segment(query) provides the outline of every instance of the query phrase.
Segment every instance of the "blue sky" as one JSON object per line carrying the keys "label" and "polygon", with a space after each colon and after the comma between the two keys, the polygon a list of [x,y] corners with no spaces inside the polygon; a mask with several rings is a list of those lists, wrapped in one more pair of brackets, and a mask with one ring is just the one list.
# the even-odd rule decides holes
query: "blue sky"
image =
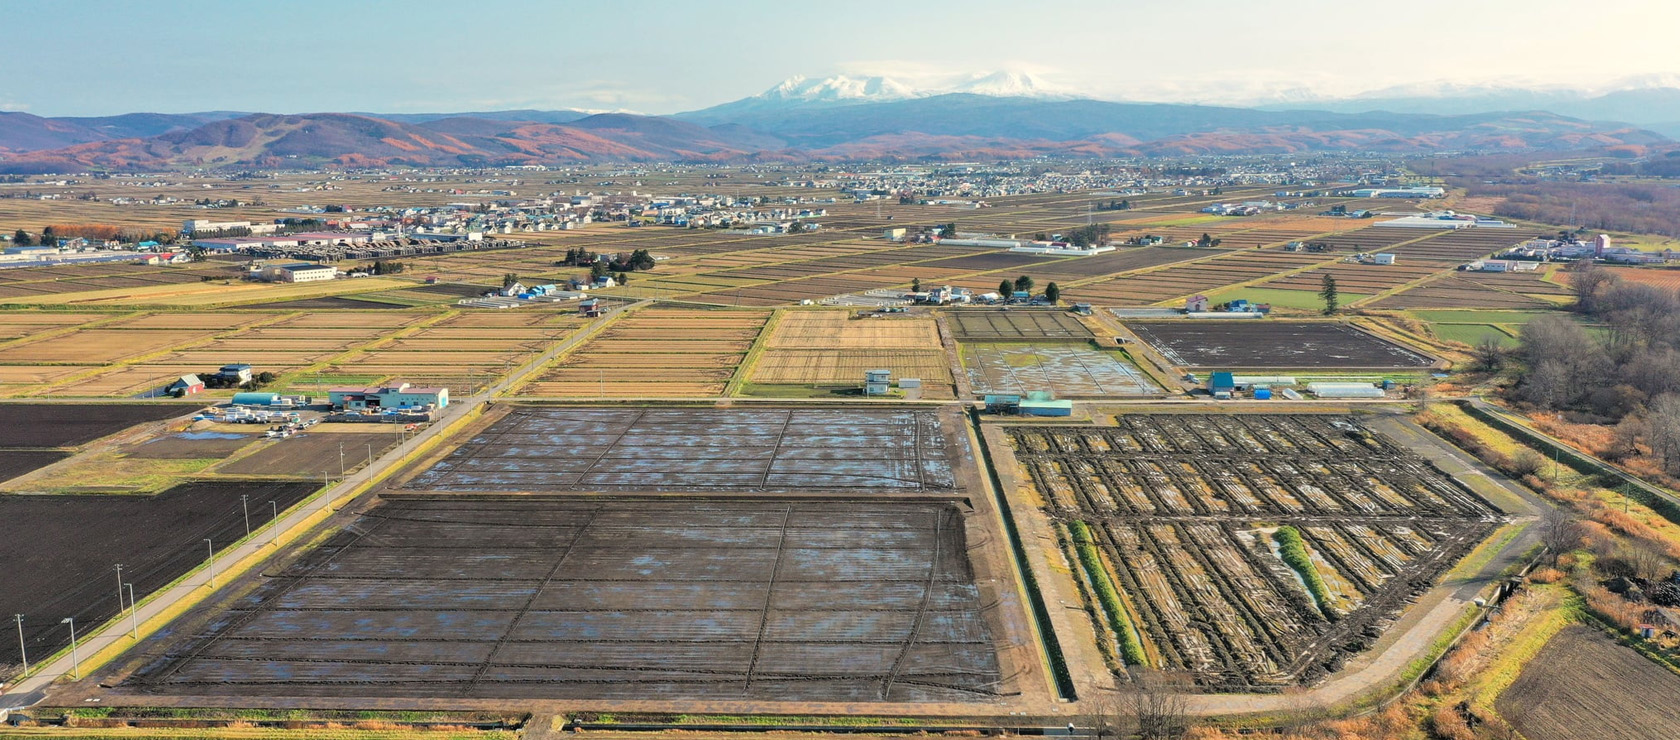
{"label": "blue sky", "polygon": [[1107,99],[1244,103],[1289,96],[1342,96],[1393,86],[1505,84],[1601,87],[1634,77],[1680,83],[1680,56],[1672,36],[1680,24],[1680,4],[1647,0],[1455,0],[1421,0],[1372,10],[1353,0],[1230,0],[1017,2],[924,0],[826,2],[566,2],[387,0],[148,0],[0,0],[0,26],[12,42],[0,55],[0,109],[55,115],[232,110],[283,112],[338,110],[410,112],[573,107],[663,113],[699,108],[756,93],[792,75],[883,74],[930,87],[957,75],[1006,69],[1030,72],[1051,83]]}

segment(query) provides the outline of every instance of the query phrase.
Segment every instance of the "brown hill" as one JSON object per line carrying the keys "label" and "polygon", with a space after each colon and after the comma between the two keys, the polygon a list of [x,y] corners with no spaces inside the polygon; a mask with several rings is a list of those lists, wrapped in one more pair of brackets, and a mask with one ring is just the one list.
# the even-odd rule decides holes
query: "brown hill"
{"label": "brown hill", "polygon": [[[1209,108],[1231,120],[1210,127],[1198,107],[1104,105],[1080,119],[1018,127],[1006,120],[983,121],[941,107],[917,120],[802,121],[793,133],[767,133],[735,122],[709,126],[676,118],[603,113],[560,124],[462,116],[409,124],[361,114],[249,115],[144,138],[105,139],[56,120],[11,113],[0,124],[0,142],[13,141],[26,148],[63,139],[77,143],[40,151],[0,150],[0,172],[24,173],[219,168],[438,166],[448,167],[601,162],[725,162],[823,160],[989,160],[1054,156],[1088,157],[1276,153],[1341,150],[1387,152],[1638,149],[1674,143],[1659,135],[1633,127],[1593,123],[1542,113],[1455,117],[1312,116],[1282,125],[1275,114]],[[1031,123],[1032,102],[1004,108],[993,107],[965,112],[1009,114]],[[1115,111],[1154,118],[1096,120]]]}

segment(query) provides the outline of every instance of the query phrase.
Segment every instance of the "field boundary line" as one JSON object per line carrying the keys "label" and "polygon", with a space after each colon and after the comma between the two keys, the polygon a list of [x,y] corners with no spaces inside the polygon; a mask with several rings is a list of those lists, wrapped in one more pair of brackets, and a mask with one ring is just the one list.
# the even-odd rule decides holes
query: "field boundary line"
{"label": "field boundary line", "polygon": [[610,313],[563,339],[555,346],[527,362],[523,370],[516,371],[520,376],[516,382],[508,383],[504,378],[500,388],[493,387],[485,391],[492,397],[505,397],[517,390],[522,390],[541,377],[541,370],[581,349],[598,333],[644,306],[653,305],[653,301],[640,301]]}
{"label": "field boundary line", "polygon": [[748,384],[759,360],[768,350],[772,335],[789,309],[776,307],[761,327],[758,335],[720,394],[725,397],[740,397],[742,387]]}

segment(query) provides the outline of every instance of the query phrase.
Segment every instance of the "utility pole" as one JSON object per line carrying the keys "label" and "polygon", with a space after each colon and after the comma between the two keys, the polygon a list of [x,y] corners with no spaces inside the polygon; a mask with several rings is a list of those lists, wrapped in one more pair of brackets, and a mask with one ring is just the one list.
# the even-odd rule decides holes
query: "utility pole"
{"label": "utility pole", "polygon": [[341,467],[341,477],[345,476],[345,463],[343,447],[343,443],[341,440],[338,444]]}
{"label": "utility pole", "polygon": [[77,641],[75,631],[74,617],[67,617],[60,621],[69,625],[71,636],[71,645],[73,661],[74,677],[78,681],[80,677],[79,668],[79,656],[77,646]]}
{"label": "utility pole", "polygon": [[123,611],[123,588],[122,571],[123,565],[119,563],[120,564],[115,564],[118,586],[119,606],[119,614]]}
{"label": "utility pole", "polygon": [[134,639],[138,641],[137,605],[132,582],[126,584],[129,596],[131,623]]}
{"label": "utility pole", "polygon": [[241,496],[242,510],[246,532],[246,536],[249,537],[251,533],[251,526],[248,503],[248,495],[242,494]]}
{"label": "utility pole", "polygon": [[14,616],[16,621],[20,648],[20,657],[22,664],[22,673],[27,674],[29,669],[27,660],[26,647],[22,622],[23,614],[15,614]]}
{"label": "utility pole", "polygon": [[216,577],[214,561],[213,539],[206,538],[207,548],[208,554],[207,563],[209,567],[210,586],[216,587]]}

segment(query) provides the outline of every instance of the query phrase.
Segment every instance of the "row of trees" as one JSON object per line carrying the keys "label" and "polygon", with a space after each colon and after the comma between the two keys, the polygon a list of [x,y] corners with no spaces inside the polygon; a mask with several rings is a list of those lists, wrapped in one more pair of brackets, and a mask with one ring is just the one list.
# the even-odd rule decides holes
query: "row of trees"
{"label": "row of trees", "polygon": [[[999,295],[1007,298],[1016,292],[1032,293],[1035,283],[1034,279],[1027,275],[1022,275],[1012,281],[1006,279],[1000,282],[998,289]],[[1058,302],[1061,296],[1060,288],[1054,281],[1045,286],[1044,293],[1045,299],[1052,303]]]}
{"label": "row of trees", "polygon": [[[1671,474],[1680,474],[1680,294],[1647,285],[1623,281],[1606,271],[1588,265],[1573,275],[1577,314],[1599,325],[1591,328],[1575,317],[1553,315],[1536,318],[1523,327],[1514,356],[1519,361],[1514,398],[1543,410],[1567,412],[1584,421],[1615,425],[1614,443],[1602,452],[1612,458],[1641,454],[1640,444]],[[1499,369],[1508,355],[1491,342],[1476,347],[1476,362],[1486,370]]]}
{"label": "row of trees", "polygon": [[637,249],[627,255],[619,254],[609,256],[579,248],[568,250],[564,259],[557,264],[561,266],[587,266],[604,265],[608,272],[627,272],[651,270],[657,263],[647,249]]}
{"label": "row of trees", "polygon": [[19,229],[12,234],[12,245],[17,246],[55,246],[58,239],[86,238],[91,241],[103,242],[113,240],[128,243],[152,241],[162,244],[173,244],[177,239],[176,232],[160,232],[152,233],[127,230],[114,225],[102,224],[55,224],[44,227],[38,235]]}

